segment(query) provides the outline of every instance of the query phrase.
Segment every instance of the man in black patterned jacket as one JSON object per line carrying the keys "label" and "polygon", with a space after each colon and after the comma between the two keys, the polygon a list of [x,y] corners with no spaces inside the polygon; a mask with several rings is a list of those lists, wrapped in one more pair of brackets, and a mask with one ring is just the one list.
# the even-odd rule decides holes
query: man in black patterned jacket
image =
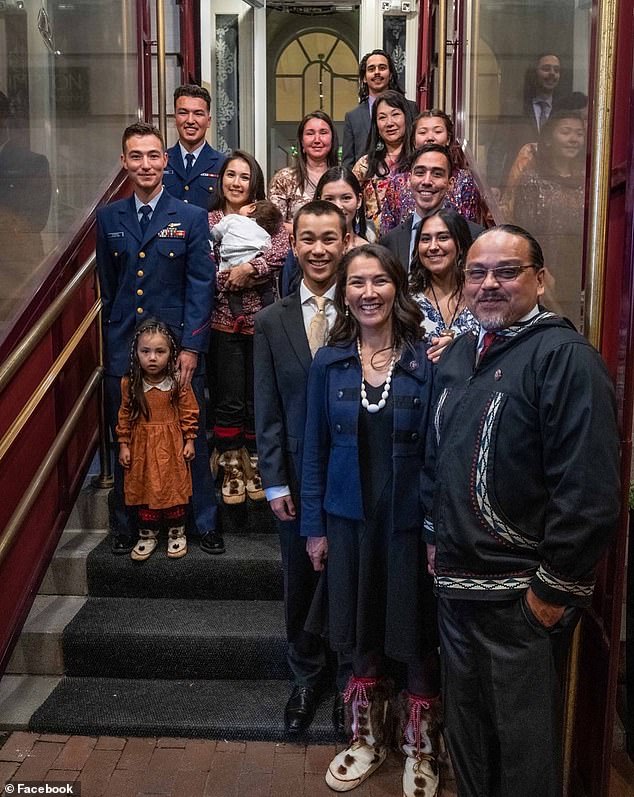
{"label": "man in black patterned jacket", "polygon": [[556,797],[561,794],[560,718],[561,670],[581,608],[591,603],[595,567],[615,529],[619,512],[618,436],[613,385],[598,352],[565,320],[543,309],[537,304],[544,291],[544,259],[538,243],[525,230],[507,225],[487,230],[471,245],[466,262],[464,293],[468,306],[481,323],[481,331],[458,337],[439,362],[430,463],[435,463],[435,487],[426,529],[429,565],[434,572],[438,597],[446,732],[460,797]]}

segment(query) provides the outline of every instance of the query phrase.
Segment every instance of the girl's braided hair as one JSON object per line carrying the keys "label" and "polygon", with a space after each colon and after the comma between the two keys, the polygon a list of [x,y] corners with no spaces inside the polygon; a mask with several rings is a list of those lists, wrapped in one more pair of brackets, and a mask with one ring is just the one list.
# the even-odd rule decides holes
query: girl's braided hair
{"label": "girl's braided hair", "polygon": [[140,336],[145,333],[160,334],[167,340],[170,352],[167,368],[167,376],[172,379],[172,387],[170,393],[170,400],[174,405],[178,405],[179,395],[179,387],[176,372],[177,346],[167,326],[158,319],[150,318],[137,327],[131,344],[130,352],[129,387],[131,412],[130,417],[131,422],[136,422],[141,415],[148,420],[150,414],[143,387],[143,373],[138,356],[138,343]]}

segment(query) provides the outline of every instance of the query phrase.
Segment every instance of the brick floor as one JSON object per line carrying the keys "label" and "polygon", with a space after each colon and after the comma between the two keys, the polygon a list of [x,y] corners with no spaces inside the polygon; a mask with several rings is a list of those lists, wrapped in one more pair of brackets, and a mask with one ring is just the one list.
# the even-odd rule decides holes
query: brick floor
{"label": "brick floor", "polygon": [[[83,797],[247,797],[333,797],[324,780],[325,769],[336,748],[332,745],[308,747],[296,744],[249,742],[232,742],[191,739],[121,739],[114,737],[68,737],[17,732],[9,735],[0,751],[0,791],[8,780],[80,781]],[[371,778],[353,792],[356,797],[401,797],[402,756],[394,752]],[[619,797],[634,794],[634,768],[628,760],[616,760],[610,797]],[[454,783],[448,780],[441,797],[455,797]]]}
{"label": "brick floor", "polygon": [[24,760],[39,737],[37,735],[23,732],[14,732],[7,740],[0,750],[0,761],[8,761],[21,762]]}
{"label": "brick floor", "polygon": [[55,760],[51,769],[70,770],[74,770],[81,771],[86,763],[96,744],[97,738],[77,736],[69,739],[65,744],[59,756]]}

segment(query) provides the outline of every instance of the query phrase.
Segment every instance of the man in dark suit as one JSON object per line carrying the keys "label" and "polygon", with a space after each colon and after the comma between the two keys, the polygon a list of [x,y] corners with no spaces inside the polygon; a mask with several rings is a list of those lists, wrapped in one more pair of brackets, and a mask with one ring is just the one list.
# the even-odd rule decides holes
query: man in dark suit
{"label": "man in dark suit", "polygon": [[210,126],[211,118],[210,114],[211,98],[209,93],[206,89],[196,85],[181,85],[174,91],[174,106],[175,122],[180,140],[172,147],[168,149],[168,164],[164,174],[163,183],[168,192],[177,198],[207,210],[215,194],[218,174],[226,156],[212,148],[205,140],[205,136]]}
{"label": "man in dark suit", "polygon": [[[318,578],[306,551],[306,539],[299,535],[299,502],[308,373],[316,348],[323,344],[336,314],[333,302],[336,269],[344,253],[349,238],[343,213],[331,203],[317,200],[302,207],[295,216],[292,245],[303,274],[299,289],[282,300],[264,309],[256,316],[254,345],[256,432],[260,471],[267,498],[278,521],[284,573],[286,626],[289,644],[288,660],[294,679],[294,686],[285,711],[287,732],[297,734],[309,727],[315,712],[318,686],[327,663],[327,651],[322,638],[305,632],[304,627]],[[338,731],[343,728],[343,706],[338,698],[332,719]]]}
{"label": "man in dark suit", "polygon": [[[441,207],[453,182],[451,156],[447,147],[437,144],[425,144],[414,153],[409,180],[415,204],[414,214],[384,236],[380,242],[398,258],[405,269],[409,271],[416,234],[422,219],[434,212]],[[484,228],[480,225],[467,221],[473,238],[477,237]]]}
{"label": "man in dark suit", "polygon": [[526,71],[522,101],[522,115],[507,116],[499,119],[487,158],[487,174],[489,185],[497,187],[505,187],[508,173],[520,149],[525,144],[538,141],[540,132],[544,124],[559,107],[557,91],[561,76],[561,66],[559,57],[551,53],[540,54],[532,66]]}
{"label": "man in dark suit", "polygon": [[[106,377],[106,410],[110,427],[114,430],[120,401],[120,380],[129,368],[129,352],[136,325],[150,317],[157,317],[168,325],[180,349],[177,362],[181,384],[191,384],[200,408],[199,431],[195,443],[195,458],[192,462],[192,505],[193,523],[202,548],[209,553],[224,553],[223,539],[216,531],[216,508],[214,487],[209,468],[203,395],[205,354],[208,343],[208,323],[212,310],[215,274],[211,261],[207,216],[201,209],[190,206],[172,197],[161,185],[167,156],[160,132],[149,124],[137,123],[128,127],[123,134],[122,164],[134,189],[132,196],[99,209],[97,213],[97,265],[103,305],[102,315]],[[115,456],[115,481],[111,517],[113,535],[112,548],[115,553],[128,553],[134,545],[137,536],[123,501],[123,472]]]}
{"label": "man in dark suit", "polygon": [[[367,143],[371,125],[372,107],[377,96],[389,88],[404,94],[397,81],[395,66],[390,55],[385,50],[377,49],[364,55],[360,63],[359,72],[359,106],[345,114],[342,159],[342,165],[350,168],[366,153]],[[412,108],[412,119],[418,114],[418,108],[415,102],[409,101]]]}

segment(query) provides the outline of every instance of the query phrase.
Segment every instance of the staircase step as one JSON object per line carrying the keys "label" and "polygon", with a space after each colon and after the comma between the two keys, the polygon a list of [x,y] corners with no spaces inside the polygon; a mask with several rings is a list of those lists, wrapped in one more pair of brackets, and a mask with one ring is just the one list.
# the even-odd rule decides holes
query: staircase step
{"label": "staircase step", "polygon": [[286,641],[283,604],[277,601],[211,601],[184,599],[90,598],[63,633],[65,673],[72,676],[98,676],[111,678],[206,679],[228,678],[237,679],[287,679],[289,674],[286,658]]}
{"label": "staircase step", "polygon": [[[218,490],[216,494],[219,511],[219,521],[224,532],[231,533],[242,531],[257,533],[276,533],[275,519],[266,501],[253,502],[247,499],[242,505],[228,506],[222,503]],[[67,528],[71,530],[98,530],[107,531],[109,527],[109,505],[111,490],[93,487],[89,482],[81,490],[75,505],[69,517]]]}
{"label": "staircase step", "polygon": [[79,530],[71,530],[67,528],[62,534],[53,558],[40,586],[39,593],[49,595],[88,595],[86,566],[87,555],[108,536],[106,531],[92,530],[83,531]]}
{"label": "staircase step", "polygon": [[1,726],[3,731],[12,731],[27,730],[31,716],[46,700],[61,680],[60,676],[11,675],[6,673],[0,681],[0,710]]}
{"label": "staircase step", "polygon": [[[142,680],[84,678],[62,678],[51,695],[31,718],[30,729],[35,732],[88,735],[135,736],[159,737],[164,736],[237,740],[286,741],[283,723],[284,707],[290,693],[290,683],[277,680],[172,681],[154,679]],[[332,696],[323,698],[311,727],[301,739],[302,743],[333,743],[335,739],[331,721]]]}
{"label": "staircase step", "polygon": [[108,503],[111,490],[96,488],[87,483],[80,492],[66,524],[66,530],[99,530],[107,532],[109,525],[108,519],[109,515]]}
{"label": "staircase step", "polygon": [[64,659],[62,645],[63,631],[86,602],[86,597],[42,595],[38,595],[35,599],[7,667],[6,672],[11,673],[42,675],[62,675],[64,671]]}
{"label": "staircase step", "polygon": [[195,540],[190,539],[187,555],[181,559],[168,559],[165,552],[165,540],[161,538],[160,549],[144,562],[134,562],[129,556],[113,555],[106,539],[89,554],[87,562],[88,586],[90,595],[98,597],[185,598],[235,600],[281,600],[283,595],[283,581],[278,536],[271,534],[225,534],[226,554],[210,555],[200,550]]}

